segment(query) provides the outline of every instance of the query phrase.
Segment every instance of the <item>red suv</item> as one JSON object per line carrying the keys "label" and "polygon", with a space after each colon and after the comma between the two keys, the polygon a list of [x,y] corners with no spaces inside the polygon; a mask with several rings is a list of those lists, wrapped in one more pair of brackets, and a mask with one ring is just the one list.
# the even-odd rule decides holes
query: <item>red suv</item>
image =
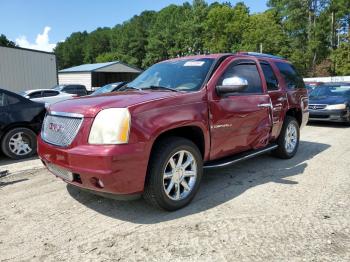
{"label": "red suv", "polygon": [[271,151],[278,157],[286,159],[293,157],[297,152],[300,134],[299,129],[308,121],[308,94],[302,79],[289,62],[282,58],[269,55],[252,53],[239,53],[235,54],[217,54],[177,58],[155,64],[117,92],[93,97],[86,97],[62,102],[52,105],[48,110],[38,142],[38,152],[43,162],[52,173],[68,183],[101,195],[122,198],[134,198],[142,195],[147,201],[156,206],[168,210],[176,210],[188,204],[193,198],[198,190],[204,168],[212,168],[223,167],[265,152]]}

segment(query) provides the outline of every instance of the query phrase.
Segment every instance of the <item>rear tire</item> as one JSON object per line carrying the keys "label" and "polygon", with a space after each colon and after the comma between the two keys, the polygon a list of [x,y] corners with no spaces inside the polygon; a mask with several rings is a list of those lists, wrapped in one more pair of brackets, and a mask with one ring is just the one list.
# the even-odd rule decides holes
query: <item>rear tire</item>
{"label": "rear tire", "polygon": [[203,162],[201,154],[196,145],[189,140],[179,137],[170,137],[160,140],[155,146],[150,159],[143,197],[150,204],[156,207],[169,211],[173,211],[181,208],[187,205],[191,202],[198,190],[202,176],[203,170]]}
{"label": "rear tire", "polygon": [[31,130],[27,128],[14,128],[7,132],[4,136],[1,143],[1,148],[3,153],[10,158],[18,160],[26,158],[34,155],[37,151],[37,147],[36,134]]}
{"label": "rear tire", "polygon": [[293,157],[296,153],[298,149],[300,138],[300,129],[299,124],[295,118],[290,116],[286,116],[281,132],[277,140],[278,147],[277,149],[273,151],[273,155],[279,158],[284,159],[289,159]]}

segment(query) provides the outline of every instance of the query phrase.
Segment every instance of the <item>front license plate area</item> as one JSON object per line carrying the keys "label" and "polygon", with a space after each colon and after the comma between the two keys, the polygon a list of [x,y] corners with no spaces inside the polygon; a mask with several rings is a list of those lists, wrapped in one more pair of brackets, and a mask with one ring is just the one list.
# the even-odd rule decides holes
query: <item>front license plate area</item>
{"label": "front license plate area", "polygon": [[67,170],[56,165],[50,163],[46,163],[48,170],[56,176],[61,178],[67,181],[68,181],[72,182],[74,178],[73,177],[73,173]]}

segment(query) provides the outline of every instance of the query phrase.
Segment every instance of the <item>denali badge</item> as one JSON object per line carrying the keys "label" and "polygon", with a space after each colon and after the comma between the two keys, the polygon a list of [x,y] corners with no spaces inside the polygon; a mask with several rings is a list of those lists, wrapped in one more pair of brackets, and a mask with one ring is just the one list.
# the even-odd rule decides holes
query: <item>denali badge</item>
{"label": "denali badge", "polygon": [[56,132],[60,132],[64,129],[62,125],[55,123],[49,123],[48,128],[53,131]]}

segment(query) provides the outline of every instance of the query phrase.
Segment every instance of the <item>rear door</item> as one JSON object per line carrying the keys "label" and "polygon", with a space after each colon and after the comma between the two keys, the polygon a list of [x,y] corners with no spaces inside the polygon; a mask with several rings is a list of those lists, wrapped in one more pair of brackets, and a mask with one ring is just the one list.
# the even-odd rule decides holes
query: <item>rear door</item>
{"label": "rear door", "polygon": [[272,110],[272,114],[273,126],[271,135],[272,139],[276,139],[279,134],[283,124],[284,115],[286,110],[288,106],[286,105],[288,100],[286,92],[282,87],[282,85],[278,82],[280,82],[277,77],[276,70],[277,69],[273,69],[273,65],[268,62],[269,61],[260,60],[260,65],[262,69],[266,83],[267,91],[271,99],[273,109]]}
{"label": "rear door", "polygon": [[[211,80],[208,84],[209,104],[210,115],[209,115],[211,138],[211,159],[217,159],[232,154],[252,149],[260,148],[266,146],[269,140],[272,123],[271,116],[271,104],[269,95],[266,92],[266,88],[262,80],[262,73],[260,68],[256,59],[231,58],[229,61],[224,63],[220,66]],[[223,85],[227,79],[234,77],[245,78],[248,82],[248,88],[240,92],[233,93],[223,96],[216,93],[215,87],[219,85]]]}

